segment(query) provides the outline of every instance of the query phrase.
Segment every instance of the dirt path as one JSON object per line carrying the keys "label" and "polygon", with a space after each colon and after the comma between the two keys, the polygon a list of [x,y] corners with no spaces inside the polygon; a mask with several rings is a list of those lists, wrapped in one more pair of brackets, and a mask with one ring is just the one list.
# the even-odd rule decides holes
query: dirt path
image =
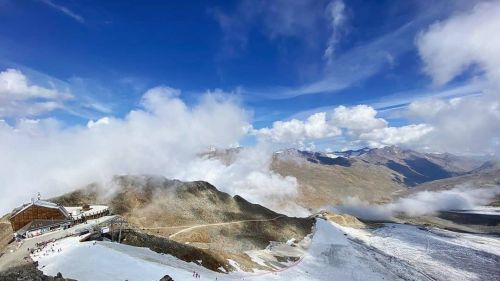
{"label": "dirt path", "polygon": [[205,227],[226,225],[242,223],[251,222],[260,222],[271,221],[276,220],[282,217],[286,217],[283,215],[282,215],[269,219],[262,219],[246,220],[227,222],[220,223],[204,224],[197,225],[181,226],[169,226],[161,227],[143,228],[141,229],[148,230],[158,229],[173,228],[179,228],[186,227],[186,228],[179,231],[170,235],[169,237],[170,239],[174,237],[179,234],[190,231],[194,229]]}

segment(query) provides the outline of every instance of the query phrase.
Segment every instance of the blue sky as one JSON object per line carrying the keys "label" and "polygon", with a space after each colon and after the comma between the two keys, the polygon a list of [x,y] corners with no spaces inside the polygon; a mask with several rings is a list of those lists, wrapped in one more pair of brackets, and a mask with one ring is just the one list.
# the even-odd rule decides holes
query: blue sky
{"label": "blue sky", "polygon": [[[287,118],[299,112],[338,105],[371,104],[396,93],[420,89],[427,92],[430,79],[422,73],[420,60],[414,44],[415,34],[435,20],[446,17],[454,8],[450,2],[436,2],[436,6],[426,7],[426,1],[345,1],[345,17],[330,65],[324,58],[324,52],[331,34],[327,12],[328,1],[274,1],[270,3],[258,1],[63,1],[16,1],[2,0],[0,6],[0,65],[3,69],[11,67],[42,74],[58,80],[80,97],[100,104],[119,116],[134,107],[145,90],[156,85],[166,85],[183,90],[183,97],[188,103],[207,90],[219,89],[241,95],[243,103],[254,112],[254,127],[268,126],[274,120]],[[87,116],[96,117],[110,112],[86,112],[81,116],[63,116],[70,122],[87,122]],[[318,82],[326,84],[303,95],[305,87]],[[63,111],[57,114],[73,115]],[[37,79],[36,73],[29,78]]]}
{"label": "blue sky", "polygon": [[[432,106],[433,110],[443,109],[441,100],[482,95],[490,60],[483,58],[481,49],[471,58],[466,51],[455,64],[452,48],[459,48],[460,43],[450,45],[432,34],[442,32],[444,37],[454,38],[454,22],[466,22],[469,14],[474,24],[485,10],[496,8],[496,1],[431,1],[372,1],[346,0],[304,1],[93,1],[29,0],[24,1],[0,0],[0,72],[28,81],[22,85],[35,85],[48,91],[55,90],[49,98],[38,93],[28,101],[22,90],[16,92],[16,97],[0,99],[0,118],[13,125],[21,118],[56,118],[68,126],[85,125],[88,121],[110,116],[121,118],[140,106],[141,98],[147,90],[157,86],[163,86],[181,90],[181,100],[189,106],[196,105],[207,92],[216,92],[235,97],[243,108],[252,113],[252,129],[273,128],[276,121],[301,120],[301,142],[308,138],[304,132],[306,119],[317,112],[330,113],[340,106],[351,108],[345,115],[359,114],[358,123],[371,122],[376,126],[360,131],[336,117],[330,120],[343,124],[341,136],[348,139],[349,146],[381,145],[368,140],[390,137],[384,144],[408,144],[406,137],[410,128],[391,128],[421,124],[417,131],[427,134],[447,116],[428,121],[425,117],[407,118],[415,112],[402,113],[410,104],[423,99],[438,99]],[[333,131],[313,137],[319,144],[337,133]],[[439,80],[441,74],[453,69],[451,79]],[[342,149],[347,142],[340,142],[335,146]],[[455,105],[448,103],[449,115]],[[278,128],[270,133],[274,136],[282,129]],[[252,136],[262,134],[253,130]],[[363,115],[372,119],[363,121]],[[450,56],[449,60],[441,60],[445,56]]]}
{"label": "blue sky", "polygon": [[[500,155],[500,8],[500,1],[439,0],[375,1],[346,0],[200,1],[146,1],[0,0],[0,177],[5,190],[46,191],[55,196],[69,187],[83,186],[98,179],[104,180],[118,174],[157,174],[183,180],[207,180],[223,190],[253,200],[252,194],[286,194],[294,191],[295,182],[270,171],[272,153],[285,147],[324,151],[395,145],[425,152],[448,152],[461,155]],[[247,147],[232,165],[199,157],[200,153],[212,147],[225,148],[239,145]],[[0,197],[0,205],[24,202],[25,198]]]}

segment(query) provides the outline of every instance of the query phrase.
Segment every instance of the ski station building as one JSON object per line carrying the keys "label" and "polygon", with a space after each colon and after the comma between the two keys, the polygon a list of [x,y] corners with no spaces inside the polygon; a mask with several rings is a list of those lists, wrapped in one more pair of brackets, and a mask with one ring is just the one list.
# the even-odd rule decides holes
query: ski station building
{"label": "ski station building", "polygon": [[73,225],[84,222],[91,219],[95,219],[109,214],[109,207],[101,205],[89,206],[91,205],[84,205],[80,207],[65,207],[61,205],[39,199],[32,199],[31,203],[22,206],[13,212],[9,219],[14,232],[17,238],[27,238],[37,236],[47,232],[71,227]]}

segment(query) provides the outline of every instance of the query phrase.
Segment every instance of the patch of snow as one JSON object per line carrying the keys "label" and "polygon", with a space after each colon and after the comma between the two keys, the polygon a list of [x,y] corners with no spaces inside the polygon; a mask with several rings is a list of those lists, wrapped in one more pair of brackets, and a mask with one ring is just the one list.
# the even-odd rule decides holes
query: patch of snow
{"label": "patch of snow", "polygon": [[434,228],[427,230],[410,225],[392,224],[388,224],[373,231],[337,226],[342,229],[351,237],[360,241],[372,248],[396,259],[407,263],[415,267],[418,271],[430,276],[436,280],[499,280],[500,272],[498,265],[500,258],[500,239],[490,236],[460,233]]}
{"label": "patch of snow", "polygon": [[88,217],[94,214],[101,213],[107,210],[108,210],[108,206],[102,205],[91,205],[89,210],[83,210],[83,207],[64,207],[72,216],[75,219],[80,219],[84,217]]}
{"label": "patch of snow", "polygon": [[473,209],[467,210],[459,210],[453,211],[451,212],[463,213],[478,214],[491,215],[500,216],[500,207],[482,206],[478,206]]}
{"label": "patch of snow", "polygon": [[333,153],[326,153],[325,155],[330,158],[334,159],[339,157],[339,156]]}
{"label": "patch of snow", "polygon": [[[53,276],[60,272],[66,277],[76,279],[81,281],[92,280],[122,280],[137,281],[158,280],[168,274],[175,280],[194,280],[193,272],[197,272],[202,277],[196,280],[215,280],[216,273],[197,265],[193,263],[188,263],[177,259],[169,255],[162,255],[145,248],[134,247],[116,243],[106,242],[89,242],[79,243],[77,237],[66,238],[44,248],[42,252],[33,254],[32,258],[39,263],[39,267],[45,274]],[[51,251],[52,247],[57,251]],[[56,249],[61,249],[60,253]]]}
{"label": "patch of snow", "polygon": [[[158,280],[168,273],[174,280],[194,280],[193,271],[201,275],[197,280],[284,280],[288,281],[301,280],[493,280],[499,280],[500,272],[498,265],[500,250],[500,240],[495,237],[457,233],[440,229],[422,230],[413,226],[392,224],[373,230],[347,228],[318,218],[315,228],[314,236],[299,242],[297,248],[302,242],[308,245],[303,251],[299,260],[294,262],[272,264],[273,271],[243,272],[238,264],[232,259],[227,262],[238,270],[227,274],[214,272],[194,263],[187,263],[169,255],[159,254],[147,249],[109,242],[91,242],[79,243],[76,237],[63,239],[50,246],[43,252],[32,255],[33,259],[39,262],[39,267],[45,274],[54,275],[61,271],[63,276],[83,281],[90,280]],[[261,256],[258,251],[251,253],[251,257],[258,263],[269,267],[269,257]],[[292,246],[281,243],[274,246],[272,250],[267,249],[262,251],[284,251]]]}
{"label": "patch of snow", "polygon": [[238,271],[243,272],[244,272],[241,268],[237,262],[231,259],[228,259],[228,263],[234,268]]}

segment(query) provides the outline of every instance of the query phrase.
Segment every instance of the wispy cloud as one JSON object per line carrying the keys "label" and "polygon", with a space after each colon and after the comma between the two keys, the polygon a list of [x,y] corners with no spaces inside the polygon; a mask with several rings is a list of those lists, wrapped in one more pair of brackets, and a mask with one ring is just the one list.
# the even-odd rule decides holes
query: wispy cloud
{"label": "wispy cloud", "polygon": [[51,0],[39,0],[43,3],[51,7],[68,16],[72,18],[78,22],[83,23],[85,22],[85,19],[80,15],[72,11],[68,8],[64,6],[56,4]]}
{"label": "wispy cloud", "polygon": [[[21,65],[15,65],[15,68],[0,69],[0,119],[5,118],[39,118],[53,113],[57,111],[84,119],[95,119],[107,115],[112,114],[119,104],[115,102],[110,102],[106,96],[112,96],[115,90],[116,82],[108,80],[108,83],[114,85],[109,87],[104,87],[97,80],[74,77],[66,80],[62,80],[55,77]],[[118,89],[130,89],[129,85]]]}
{"label": "wispy cloud", "polygon": [[58,109],[63,108],[64,101],[73,98],[70,92],[58,89],[53,85],[50,87],[46,87],[32,84],[28,79],[21,71],[14,69],[7,69],[4,71],[0,72],[0,118],[11,116],[21,117],[28,116],[35,116]]}
{"label": "wispy cloud", "polygon": [[308,38],[302,41],[306,44],[314,44],[319,41],[319,37],[322,35],[319,31],[327,22],[331,21],[330,16],[325,14],[325,3],[322,1],[306,1],[302,0],[292,1],[281,0],[271,1],[264,1],[258,0],[254,1],[244,0],[239,3],[234,11],[229,12],[216,8],[210,10],[211,14],[218,23],[223,33],[223,56],[231,57],[237,54],[246,48],[251,30],[257,30],[270,40],[274,40],[288,38],[300,39]]}
{"label": "wispy cloud", "polygon": [[319,24],[327,25],[332,32],[326,42],[326,49],[323,54],[323,59],[326,59],[324,72],[307,82],[292,87],[284,86],[274,86],[256,89],[246,88],[247,95],[257,99],[286,99],[293,98],[298,96],[337,92],[359,84],[371,77],[398,64],[398,59],[405,54],[415,50],[415,37],[422,28],[437,19],[441,19],[448,14],[461,7],[454,5],[448,6],[443,2],[438,2],[434,9],[417,5],[415,16],[410,20],[396,28],[376,37],[356,43],[352,48],[345,50],[340,50],[333,56],[335,48],[338,44],[341,35],[345,32],[346,24],[346,6],[341,0],[330,2],[326,9],[328,15],[327,22],[323,21]]}
{"label": "wispy cloud", "polygon": [[400,92],[388,95],[381,98],[376,101],[369,102],[372,106],[380,111],[389,109],[406,107],[413,102],[424,99],[447,99],[477,95],[481,95],[485,86],[484,81],[477,80],[472,82],[463,83],[434,89],[424,89]]}
{"label": "wispy cloud", "polygon": [[[407,91],[390,94],[374,100],[365,100],[358,102],[361,104],[368,104],[379,112],[382,117],[387,118],[391,118],[399,114],[394,114],[395,111],[399,111],[407,109],[410,104],[418,101],[436,99],[448,100],[456,98],[479,96],[483,94],[484,85],[484,81],[477,80],[477,81],[432,89],[422,89],[411,91]],[[333,105],[317,107],[297,112],[288,118],[286,119],[304,119],[313,114],[319,112],[332,112],[338,105],[334,103]]]}
{"label": "wispy cloud", "polygon": [[323,76],[319,79],[296,88],[271,88],[260,92],[262,98],[279,99],[283,99],[292,98],[297,96],[324,93],[333,92],[345,89],[376,74],[385,67],[391,67],[392,61],[388,61],[387,56],[388,52],[393,58],[414,48],[413,43],[413,36],[418,29],[419,25],[416,21],[412,21],[391,32],[368,43],[354,48],[346,52],[334,59]]}
{"label": "wispy cloud", "polygon": [[341,0],[333,0],[327,7],[327,13],[330,20],[331,35],[328,41],[327,47],[324,52],[324,57],[329,65],[332,62],[336,46],[338,43],[344,27],[346,21],[345,6],[344,2]]}

